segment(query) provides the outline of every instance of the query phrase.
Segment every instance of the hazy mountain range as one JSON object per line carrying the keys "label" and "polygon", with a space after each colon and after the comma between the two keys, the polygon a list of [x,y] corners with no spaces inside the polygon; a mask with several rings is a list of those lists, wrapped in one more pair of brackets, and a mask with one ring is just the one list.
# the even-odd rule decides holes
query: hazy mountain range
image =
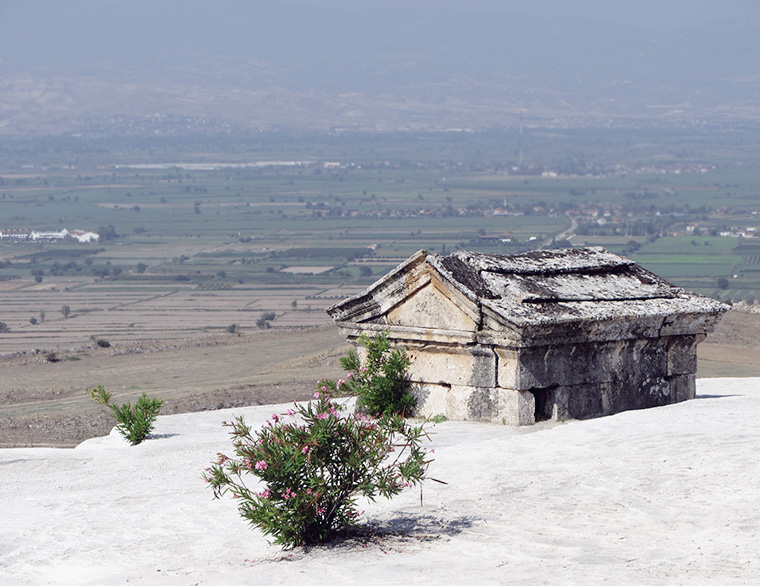
{"label": "hazy mountain range", "polygon": [[731,18],[698,26],[660,31],[584,18],[542,17],[510,12],[383,8],[320,7],[251,0],[226,0],[221,2],[120,0],[46,1],[0,4],[0,135],[19,135],[64,132],[151,132],[199,128],[215,132],[236,128],[259,129],[282,127],[385,129],[423,128],[434,129],[513,126],[520,122],[545,125],[698,125],[753,124],[760,114],[760,29]]}

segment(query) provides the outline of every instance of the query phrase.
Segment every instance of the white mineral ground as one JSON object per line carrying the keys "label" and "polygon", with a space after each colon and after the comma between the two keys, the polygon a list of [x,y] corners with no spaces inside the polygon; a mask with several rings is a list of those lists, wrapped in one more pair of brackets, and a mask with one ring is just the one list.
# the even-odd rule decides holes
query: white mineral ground
{"label": "white mineral ground", "polygon": [[699,379],[697,400],[591,420],[523,428],[464,422],[445,422],[436,426],[430,447],[436,449],[429,475],[448,483],[426,482],[421,506],[417,488],[394,499],[363,505],[366,521],[376,534],[309,549],[280,550],[238,516],[233,499],[214,500],[200,473],[220,452],[230,452],[229,436],[220,423],[239,413],[255,425],[288,406],[269,406],[159,417],[154,437],[132,448],[116,434],[86,441],[74,450],[34,449],[0,449],[0,585],[84,585],[141,584],[155,585],[344,584],[677,584],[760,584],[760,379]]}

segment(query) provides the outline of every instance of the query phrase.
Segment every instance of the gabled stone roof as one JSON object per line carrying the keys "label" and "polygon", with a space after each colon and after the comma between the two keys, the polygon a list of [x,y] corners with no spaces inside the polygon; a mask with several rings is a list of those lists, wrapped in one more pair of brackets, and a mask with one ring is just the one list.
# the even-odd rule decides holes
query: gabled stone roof
{"label": "gabled stone roof", "polygon": [[429,280],[430,269],[444,286],[463,295],[480,315],[480,329],[501,330],[526,330],[544,329],[544,334],[557,327],[566,331],[568,326],[590,328],[593,322],[613,322],[658,321],[660,326],[674,323],[679,315],[691,317],[690,324],[700,331],[707,327],[728,307],[715,300],[687,292],[637,265],[632,261],[597,247],[529,252],[515,255],[491,255],[474,252],[461,251],[445,256],[420,251],[362,293],[326,310],[336,321],[356,323],[374,321],[402,302]]}

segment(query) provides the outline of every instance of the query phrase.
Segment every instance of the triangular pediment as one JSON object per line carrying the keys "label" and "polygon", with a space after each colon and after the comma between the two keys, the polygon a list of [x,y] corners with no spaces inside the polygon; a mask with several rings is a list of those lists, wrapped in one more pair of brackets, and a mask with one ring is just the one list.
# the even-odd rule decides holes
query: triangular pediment
{"label": "triangular pediment", "polygon": [[339,323],[366,323],[425,328],[440,330],[475,331],[481,314],[477,303],[469,299],[436,268],[426,261],[427,255],[421,251],[359,295],[350,298],[328,309],[328,313]]}
{"label": "triangular pediment", "polygon": [[385,317],[385,323],[392,325],[427,328],[437,330],[474,331],[477,329],[477,322],[462,308],[461,303],[456,300],[451,292],[437,278],[432,278],[428,284],[408,296],[405,300],[394,307]]}

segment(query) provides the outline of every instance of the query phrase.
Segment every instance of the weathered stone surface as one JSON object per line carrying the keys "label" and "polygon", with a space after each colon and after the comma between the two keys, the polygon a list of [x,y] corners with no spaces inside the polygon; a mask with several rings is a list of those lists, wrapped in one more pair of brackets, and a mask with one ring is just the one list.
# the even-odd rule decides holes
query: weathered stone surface
{"label": "weathered stone surface", "polygon": [[478,346],[441,346],[432,344],[421,346],[408,344],[405,349],[412,360],[412,364],[409,369],[409,379],[414,382],[428,382],[440,384],[491,387],[496,386],[496,356],[492,349]]}
{"label": "weathered stone surface", "polygon": [[499,422],[521,425],[540,419],[585,418],[671,403],[693,398],[697,347],[727,308],[721,303],[680,289],[622,257],[597,248],[533,252],[509,257],[461,251],[445,257],[419,252],[363,292],[327,310],[352,341],[363,332],[373,333],[387,329],[394,343],[407,349],[414,362],[410,370],[422,415],[446,414],[449,418]]}
{"label": "weathered stone surface", "polygon": [[423,418],[432,417],[436,415],[442,414],[452,419],[459,419],[454,417],[448,404],[449,400],[450,385],[439,385],[431,383],[413,383],[410,387],[410,392],[416,399],[417,403],[412,415]]}
{"label": "weathered stone surface", "polygon": [[552,387],[547,389],[536,389],[532,391],[536,397],[536,407],[537,419],[584,419],[617,413],[625,410],[640,409],[666,405],[694,398],[695,394],[695,381],[693,375],[682,375],[673,377],[651,376],[640,378],[622,378],[605,382]]}
{"label": "weathered stone surface", "polygon": [[495,348],[498,359],[497,385],[502,387],[526,390],[533,388],[544,388],[583,383],[597,383],[620,379],[622,373],[635,378],[645,378],[648,373],[657,372],[669,376],[696,372],[696,345],[694,336],[683,338],[621,340],[608,342],[536,346],[524,348]]}
{"label": "weathered stone surface", "polygon": [[535,423],[535,399],[531,393],[491,387],[476,387],[457,385],[452,386],[427,383],[414,383],[411,387],[411,391],[418,400],[414,415],[421,417],[431,417],[443,413],[450,419],[489,422],[510,425],[529,425]]}
{"label": "weathered stone surface", "polygon": [[[404,302],[391,309],[387,315],[387,323],[393,325],[452,330],[475,331],[477,324],[463,307],[453,302],[452,296],[431,282],[409,295]],[[440,307],[448,307],[450,310],[441,315]]]}
{"label": "weathered stone surface", "polygon": [[690,335],[692,336],[675,336],[667,338],[667,376],[671,376],[687,374],[695,374],[697,371],[697,344],[703,340],[705,336]]}
{"label": "weathered stone surface", "polygon": [[681,376],[675,376],[670,379],[671,391],[674,398],[674,402],[679,402],[696,398],[696,392],[695,377],[692,375],[683,375]]}

